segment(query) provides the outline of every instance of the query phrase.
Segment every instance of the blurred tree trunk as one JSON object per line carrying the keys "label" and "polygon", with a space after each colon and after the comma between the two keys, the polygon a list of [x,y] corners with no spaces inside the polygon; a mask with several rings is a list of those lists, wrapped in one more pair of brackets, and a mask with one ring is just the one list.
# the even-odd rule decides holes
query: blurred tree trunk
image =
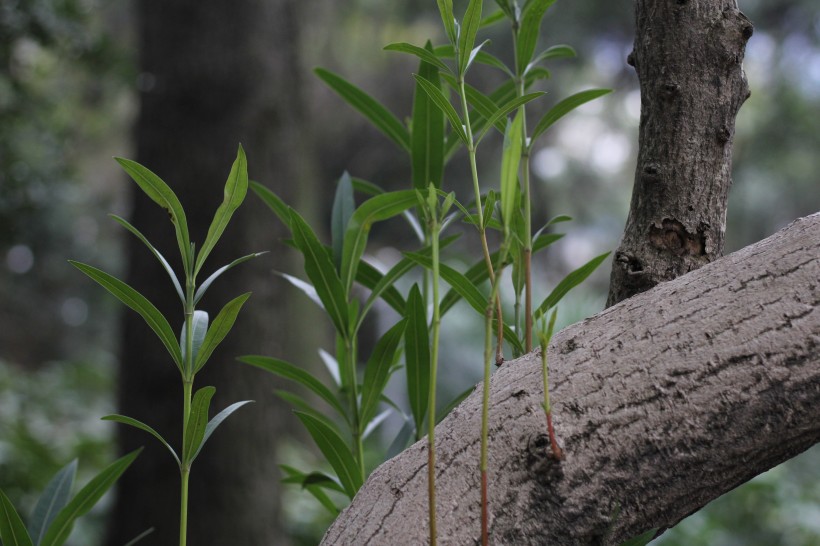
{"label": "blurred tree trunk", "polygon": [[753,31],[752,23],[738,10],[736,1],[636,0],[636,37],[633,51],[628,60],[638,74],[641,91],[641,112],[638,159],[631,205],[623,238],[613,261],[608,306],[700,267],[723,255],[728,192],[731,184],[732,146],[737,112],[750,93],[742,65],[746,43]]}
{"label": "blurred tree trunk", "polygon": [[[311,196],[311,158],[302,99],[297,14],[305,5],[295,0],[211,2],[177,0],[137,2],[140,21],[141,109],[136,131],[137,160],[158,174],[174,189],[186,209],[192,240],[202,244],[240,141],[247,150],[251,178],[274,188],[287,201],[305,209],[298,201]],[[285,423],[273,403],[272,385],[265,374],[234,362],[236,356],[252,353],[297,358],[306,328],[299,327],[302,310],[292,307],[286,296],[293,293],[271,275],[271,270],[289,269],[283,261],[292,259],[278,241],[284,234],[271,215],[251,193],[200,273],[200,283],[216,268],[252,251],[275,251],[228,272],[211,287],[200,306],[213,317],[228,300],[244,292],[253,291],[234,328],[197,380],[195,387],[217,386],[212,414],[235,401],[254,398],[256,404],[243,408],[220,427],[193,466],[189,513],[189,544],[284,544],[278,491],[277,442],[286,434]],[[165,449],[144,433],[122,426],[118,430],[122,451],[145,445],[146,451],[120,482],[107,544],[119,546],[152,525],[157,530],[147,541],[152,544],[174,544],[178,539],[179,473]],[[122,343],[119,411],[149,423],[177,445],[181,443],[182,390],[179,375],[159,342],[135,313],[125,314]],[[138,240],[130,240],[128,282],[153,301],[177,329],[182,323],[181,307],[164,271]],[[164,211],[135,190],[131,221],[170,259],[176,252],[172,228]],[[179,269],[179,258],[171,262]]]}

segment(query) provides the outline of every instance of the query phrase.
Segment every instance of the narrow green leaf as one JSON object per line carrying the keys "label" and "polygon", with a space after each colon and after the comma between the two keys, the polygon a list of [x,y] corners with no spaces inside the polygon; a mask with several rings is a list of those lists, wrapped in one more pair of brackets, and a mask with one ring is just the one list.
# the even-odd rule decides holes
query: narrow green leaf
{"label": "narrow green leaf", "polygon": [[503,9],[501,9],[496,11],[490,15],[483,18],[480,25],[480,28],[484,28],[490,26],[503,20],[507,17]]}
{"label": "narrow green leaf", "polygon": [[403,149],[409,152],[410,148],[410,141],[409,134],[403,123],[381,104],[359,88],[345,80],[341,77],[325,69],[317,68],[315,72],[327,85],[349,104],[363,115],[376,127]]}
{"label": "narrow green leaf", "polygon": [[454,17],[452,0],[437,0],[437,2],[444,27],[450,43],[455,44],[457,40],[457,34],[455,26],[456,22]]}
{"label": "narrow green leaf", "polygon": [[363,482],[363,478],[351,451],[342,438],[333,430],[329,428],[321,421],[308,414],[296,411],[295,413],[302,422],[327,460],[335,471],[349,498],[353,498]]}
{"label": "narrow green leaf", "polygon": [[172,357],[179,370],[183,373],[183,366],[180,346],[172,329],[168,322],[152,303],[127,284],[96,268],[79,262],[69,260],[69,262],[102,286],[127,306],[139,313],[160,339]]}
{"label": "narrow green leaf", "polygon": [[179,467],[180,465],[180,461],[178,455],[168,442],[154,429],[148,425],[138,420],[122,415],[116,414],[112,414],[102,417],[102,420],[118,422],[124,424],[134,427],[148,433],[153,436],[163,444],[170,452]]}
{"label": "narrow green leaf", "polygon": [[275,358],[260,356],[244,356],[237,359],[242,362],[263,369],[280,377],[297,382],[310,390],[326,402],[342,416],[346,418],[346,412],[338,400],[330,390],[321,382],[308,372],[289,363]]}
{"label": "narrow green leaf", "polygon": [[543,17],[547,10],[556,0],[535,0],[527,4],[522,14],[521,19],[516,47],[517,71],[518,74],[523,74],[527,66],[530,62],[534,53]]}
{"label": "narrow green leaf", "polygon": [[0,491],[0,538],[5,546],[34,546],[31,538],[19,515],[9,499],[1,489]]}
{"label": "narrow green leaf", "polygon": [[385,193],[385,191],[378,185],[363,179],[355,177],[353,177],[352,181],[354,189],[359,192],[368,195],[373,196]]}
{"label": "narrow green leaf", "polygon": [[[346,335],[348,331],[348,308],[346,294],[349,290],[345,290],[328,252],[320,242],[311,228],[295,210],[290,209],[290,224],[294,237],[294,241],[304,257],[304,270],[314,287],[337,331],[342,335]],[[348,228],[348,233],[353,222],[354,214]]]}
{"label": "narrow green leaf", "polygon": [[306,295],[323,310],[325,309],[323,304],[316,291],[313,285],[298,278],[284,273],[276,273],[286,280]]}
{"label": "narrow green leaf", "polygon": [[508,122],[503,145],[500,188],[501,192],[500,198],[502,207],[502,217],[505,234],[509,234],[514,215],[520,216],[518,174],[523,144],[522,139],[522,129],[523,111],[519,110],[512,122]]}
{"label": "narrow green leaf", "polygon": [[[403,212],[416,204],[416,195],[414,190],[405,190],[386,193],[370,198],[357,208],[350,220],[345,236],[343,252],[341,280],[344,294],[349,294],[356,275],[359,263],[363,255],[371,227],[376,222],[386,220]],[[316,281],[311,279],[316,287]]]}
{"label": "narrow green leaf", "polygon": [[247,159],[243,147],[239,145],[237,156],[232,166],[224,188],[224,194],[223,201],[217,209],[202,246],[196,259],[196,266],[194,272],[194,278],[198,274],[211,251],[223,233],[233,214],[243,202],[247,193],[248,185]]}
{"label": "narrow green leaf", "polygon": [[468,144],[467,136],[461,119],[452,105],[442,91],[440,87],[433,84],[418,75],[413,75],[417,82],[428,95],[435,105],[446,115],[450,122],[453,131],[463,143]]}
{"label": "narrow green leaf", "polygon": [[216,429],[224,420],[241,407],[254,401],[250,400],[246,400],[231,404],[216,415],[207,423],[204,434],[198,448],[191,459],[193,461],[198,455],[210,437]]}
{"label": "narrow green leaf", "polygon": [[514,110],[535,99],[544,95],[544,92],[536,92],[512,99],[496,110],[486,122],[477,140],[478,143],[484,136],[490,127],[494,126],[498,121]]}
{"label": "narrow green leaf", "polygon": [[[192,348],[192,362],[196,362],[197,355],[207,332],[209,317],[207,312],[199,310],[195,310],[192,320],[193,339]],[[182,353],[183,362],[187,362],[186,355],[187,340],[186,337],[186,326],[183,324],[180,337],[180,346]]]}
{"label": "narrow green leaf", "polygon": [[[445,133],[444,114],[435,104],[427,93],[416,83],[414,94],[412,117],[411,142],[411,154],[413,187],[417,189],[426,188],[429,183],[433,183],[435,187],[441,187],[444,164],[444,151]],[[441,85],[438,68],[422,59],[419,69],[419,76],[437,87]],[[432,44],[428,41],[425,48],[432,56]]]}
{"label": "narrow green leaf", "polygon": [[243,305],[252,293],[245,293],[228,302],[217,315],[204,337],[200,350],[194,352],[194,374],[200,371],[216,348],[226,336],[234,325],[237,316]]}
{"label": "narrow green leaf", "polygon": [[416,430],[422,430],[428,404],[429,396],[431,360],[429,335],[425,304],[418,285],[414,284],[408,296],[405,316],[408,320],[405,335],[405,352],[408,396]]}
{"label": "narrow green leaf", "polygon": [[458,43],[458,52],[459,56],[458,63],[459,70],[458,73],[463,77],[469,67],[476,36],[481,23],[482,4],[483,0],[470,0],[462,22]]}
{"label": "narrow green leaf", "polygon": [[236,266],[249,260],[260,256],[267,253],[267,251],[254,253],[241,257],[218,269],[212,274],[200,285],[195,294],[194,299],[194,305],[198,304],[207,290],[216,279],[224,273]]}
{"label": "narrow green leaf", "polygon": [[405,42],[399,42],[395,43],[391,43],[384,47],[384,50],[410,54],[415,56],[425,63],[433,66],[438,69],[450,73],[450,68],[438,57],[437,57],[431,48],[424,48]]}
{"label": "narrow green leaf", "polygon": [[306,474],[286,465],[280,465],[280,468],[289,476],[280,481],[283,483],[292,483],[300,485],[317,499],[323,507],[329,511],[334,517],[339,514],[339,510],[332,501],[322,489],[322,487],[343,493],[345,493],[344,489],[332,478],[323,474],[330,483],[323,482],[311,483],[306,485],[305,482],[310,475],[322,473],[316,473]]}
{"label": "narrow green leaf", "polygon": [[69,500],[77,469],[77,460],[75,459],[55,474],[48,484],[39,498],[32,513],[28,528],[29,533],[35,546],[40,543],[46,531],[60,510],[66,505]]}
{"label": "narrow green leaf", "polygon": [[340,436],[342,435],[336,423],[316,409],[315,403],[310,403],[301,396],[293,392],[287,391],[282,389],[278,389],[273,392],[280,398],[291,405],[294,409],[311,415],[317,419],[321,420],[330,428],[335,430]]}
{"label": "narrow green leaf", "polygon": [[339,271],[341,267],[341,260],[344,237],[349,220],[355,209],[355,204],[352,181],[349,174],[346,170],[341,177],[338,183],[334,198],[331,217],[331,244],[334,264]]}
{"label": "narrow green leaf", "polygon": [[147,196],[167,211],[174,226],[177,240],[186,274],[190,272],[193,267],[193,257],[185,213],[177,197],[167,184],[151,171],[138,163],[124,158],[114,158],[130,177],[134,180]]}
{"label": "narrow green leaf", "polygon": [[353,330],[357,332],[367,313],[378,298],[380,297],[398,313],[403,315],[405,302],[401,294],[394,286],[395,281],[412,268],[414,264],[410,261],[397,263],[387,274],[383,275],[374,267],[362,259],[359,264],[356,276],[356,281],[363,286],[371,290],[370,295],[363,306]]}
{"label": "narrow green leaf", "polygon": [[567,45],[554,45],[539,54],[531,61],[530,61],[525,70],[525,74],[531,70],[541,62],[552,59],[571,58],[576,56],[575,50],[571,47]]}
{"label": "narrow green leaf", "polygon": [[379,401],[390,376],[390,372],[401,339],[404,334],[407,321],[402,319],[382,336],[376,344],[366,364],[361,394],[360,417],[362,423],[367,423],[374,417]]}
{"label": "narrow green leaf", "polygon": [[[483,50],[476,51],[474,48],[476,62],[497,68],[512,78],[514,78],[514,74],[512,72],[500,59],[488,52]],[[437,56],[443,58],[455,58],[455,48],[451,45],[435,46],[434,51]]]}
{"label": "narrow green leaf", "polygon": [[259,196],[268,207],[272,210],[282,223],[289,227],[290,226],[289,207],[276,194],[266,187],[254,181],[250,181],[249,183],[251,190]]}
{"label": "narrow green leaf", "polygon": [[141,448],[124,456],[108,466],[99,473],[75,495],[58,514],[52,523],[39,546],[61,546],[69,537],[75,520],[89,511],[110,488],[141,452]]}
{"label": "narrow green leaf", "polygon": [[319,486],[331,490],[345,494],[344,490],[338,482],[329,476],[321,472],[313,471],[303,477],[302,484],[303,488],[313,485]]}
{"label": "narrow green leaf", "polygon": [[208,422],[208,413],[211,400],[216,390],[213,386],[207,386],[195,391],[190,409],[190,414],[187,421],[183,441],[182,455],[184,464],[189,465],[193,462],[203,442],[205,432]]}
{"label": "narrow green leaf", "polygon": [[552,234],[537,234],[533,240],[533,246],[532,250],[533,254],[545,248],[564,237],[564,234],[560,233],[556,233]]}
{"label": "narrow green leaf", "polygon": [[561,101],[550,109],[539,121],[532,133],[531,141],[534,142],[541,134],[562,117],[579,106],[594,99],[612,92],[610,89],[592,89],[577,93]]}
{"label": "narrow green leaf", "polygon": [[534,319],[537,320],[560,301],[570,290],[578,285],[582,282],[609,256],[610,251],[594,258],[582,266],[568,274],[552,291],[534,312]]}
{"label": "narrow green leaf", "polygon": [[158,250],[155,248],[139,230],[124,219],[111,213],[109,216],[126,228],[146,245],[155,256],[169,275],[183,305],[185,301],[185,297],[178,279],[171,266]]}

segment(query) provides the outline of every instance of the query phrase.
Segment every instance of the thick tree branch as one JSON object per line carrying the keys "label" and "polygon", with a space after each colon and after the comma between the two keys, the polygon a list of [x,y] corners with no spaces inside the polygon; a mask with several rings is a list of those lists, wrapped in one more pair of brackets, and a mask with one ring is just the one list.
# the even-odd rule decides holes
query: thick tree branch
{"label": "thick tree branch", "polygon": [[[615,544],[649,529],[669,527],[718,496],[820,441],[820,213],[800,220],[767,239],[613,307],[559,333],[550,346],[553,416],[567,457],[560,462],[550,458],[542,401],[540,359],[532,353],[501,368],[492,379],[490,467],[491,531],[493,544]],[[426,447],[423,440],[376,470],[351,504],[328,531],[323,544],[422,544],[426,542]],[[441,544],[475,544],[479,536],[479,452],[480,387],[438,426],[438,521]]]}

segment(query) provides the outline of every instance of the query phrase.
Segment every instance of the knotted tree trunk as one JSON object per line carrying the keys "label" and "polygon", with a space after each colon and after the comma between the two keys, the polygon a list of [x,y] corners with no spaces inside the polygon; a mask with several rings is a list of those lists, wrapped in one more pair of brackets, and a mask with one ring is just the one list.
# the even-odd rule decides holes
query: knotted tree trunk
{"label": "knotted tree trunk", "polygon": [[636,37],[633,52],[627,58],[638,74],[641,91],[641,112],[638,159],[631,205],[622,241],[614,257],[607,307],[708,263],[723,254],[728,191],[731,185],[732,146],[737,112],[750,93],[742,66],[746,42],[753,33],[753,25],[738,9],[734,0],[636,0]]}

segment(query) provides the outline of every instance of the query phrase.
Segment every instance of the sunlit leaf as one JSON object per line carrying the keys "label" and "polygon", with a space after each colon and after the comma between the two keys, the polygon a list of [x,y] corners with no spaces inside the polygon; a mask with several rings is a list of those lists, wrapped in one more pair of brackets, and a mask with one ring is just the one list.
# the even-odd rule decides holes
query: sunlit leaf
{"label": "sunlit leaf", "polygon": [[[418,189],[426,188],[429,183],[433,183],[437,187],[441,187],[444,163],[443,159],[444,151],[445,131],[444,114],[432,101],[428,93],[422,89],[417,81],[415,89],[412,116],[411,143],[412,176],[413,186]],[[437,66],[422,59],[419,69],[419,76],[437,87],[441,85]],[[432,55],[432,46],[429,40],[424,48]]]}
{"label": "sunlit leaf", "polygon": [[523,74],[527,66],[530,62],[534,53],[543,17],[547,10],[556,0],[533,0],[527,4],[522,14],[517,39],[516,50],[517,74]]}
{"label": "sunlit leaf", "polygon": [[450,43],[455,44],[457,40],[457,35],[455,27],[455,20],[453,10],[453,5],[452,0],[437,0],[437,2],[444,27]]}
{"label": "sunlit leaf", "polygon": [[508,123],[503,145],[500,188],[501,192],[500,197],[502,209],[502,217],[505,234],[509,234],[514,215],[520,216],[518,173],[523,145],[522,140],[522,133],[523,111],[519,110],[513,121]]}
{"label": "sunlit leaf", "polygon": [[481,24],[481,17],[483,0],[470,0],[461,25],[458,43],[458,52],[459,56],[458,60],[459,74],[463,77],[469,67],[470,59],[478,30]]}
{"label": "sunlit leaf", "polygon": [[184,373],[181,350],[174,333],[168,322],[152,303],[127,284],[96,268],[79,262],[69,260],[69,262],[102,286],[126,305],[140,314],[149,326],[156,334],[171,355],[180,372]]}

